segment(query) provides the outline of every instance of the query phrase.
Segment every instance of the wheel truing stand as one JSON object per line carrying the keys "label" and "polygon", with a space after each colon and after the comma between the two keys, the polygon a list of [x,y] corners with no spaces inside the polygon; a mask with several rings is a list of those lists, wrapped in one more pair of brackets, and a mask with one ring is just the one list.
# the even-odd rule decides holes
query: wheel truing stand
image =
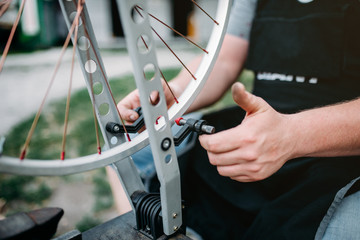
{"label": "wheel truing stand", "polygon": [[[164,234],[170,236],[182,229],[183,219],[180,185],[180,174],[174,146],[183,140],[190,131],[212,131],[203,121],[189,120],[179,120],[178,124],[186,126],[177,136],[175,142],[172,135],[168,112],[160,76],[161,76],[156,57],[152,30],[149,21],[147,2],[143,0],[117,0],[122,23],[126,37],[128,50],[133,64],[135,81],[140,94],[141,110],[141,117],[131,131],[136,131],[140,129],[139,125],[145,123],[160,185],[160,196],[146,193],[143,185],[131,158],[122,159],[112,164],[118,175],[129,200],[134,210],[137,221],[137,229],[149,236],[156,238]],[[77,39],[71,39],[77,42],[77,51],[84,76],[86,80],[89,93],[91,100],[95,107],[97,118],[105,141],[105,145],[109,150],[127,141],[123,134],[121,134],[120,117],[110,90],[107,78],[86,7],[84,6]],[[62,9],[69,28],[76,11],[76,1],[59,0]],[[147,79],[144,73],[149,66],[155,71],[153,79]],[[138,44],[142,38],[146,39],[147,51],[140,51]],[[149,101],[150,95],[154,92],[158,92],[160,100],[156,103]],[[94,84],[100,84],[103,90],[99,93],[93,94]],[[134,17],[137,6],[141,6],[142,12],[139,17]]]}
{"label": "wheel truing stand", "polygon": [[[161,185],[160,192],[163,232],[167,235],[171,235],[180,229],[182,222],[182,209],[180,187],[180,176],[179,169],[169,122],[166,103],[161,83],[159,68],[157,62],[152,34],[147,11],[147,2],[144,0],[117,0],[118,5],[124,30],[126,35],[128,50],[132,60],[134,68],[134,74],[137,87],[140,93],[140,100],[145,123],[149,134],[149,138],[158,177]],[[112,98],[104,67],[99,52],[86,7],[84,8],[81,20],[82,24],[79,27],[78,39],[72,39],[78,42],[77,51],[82,68],[83,73],[86,80],[90,95],[94,97],[92,101],[95,106],[98,119],[105,141],[105,145],[109,148],[114,147],[126,141],[124,135],[120,134],[114,134],[105,130],[107,123],[119,123],[120,121],[118,112]],[[130,196],[136,191],[145,191],[144,187],[131,158],[129,156],[126,160],[122,160],[113,164],[113,167],[116,171],[125,190],[129,200],[132,203]],[[76,5],[73,1],[59,0],[66,20],[69,27],[72,21],[72,17],[76,11]],[[146,53],[140,53],[137,43],[140,36],[146,37],[148,46]],[[144,72],[145,66],[151,66],[155,72],[154,78],[150,80],[146,79]],[[149,96],[154,90],[159,93],[160,101],[154,106],[149,100]],[[142,7],[144,13],[141,19],[134,19],[133,14],[137,5]],[[94,84],[99,84],[103,87],[103,91],[99,95],[94,95],[92,91]],[[168,147],[164,149],[161,146],[165,138],[169,142]],[[158,124],[154,124],[160,116],[165,120]],[[98,110],[102,108],[110,109],[104,113]]]}

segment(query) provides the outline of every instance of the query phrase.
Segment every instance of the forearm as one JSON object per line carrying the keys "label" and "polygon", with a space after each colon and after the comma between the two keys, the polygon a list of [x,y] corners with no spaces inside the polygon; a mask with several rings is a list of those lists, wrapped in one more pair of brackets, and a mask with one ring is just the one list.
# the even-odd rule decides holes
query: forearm
{"label": "forearm", "polygon": [[[226,34],[223,45],[220,51],[219,56],[210,75],[198,97],[188,110],[190,112],[197,110],[210,105],[220,99],[227,90],[237,79],[242,69],[247,54],[248,46],[248,42],[245,40],[238,37],[227,35]],[[170,84],[176,91],[181,93],[186,87],[191,78],[186,71],[182,71]],[[191,71],[195,72],[201,61],[200,56],[190,63],[188,67]]]}
{"label": "forearm", "polygon": [[290,115],[290,125],[293,130],[293,139],[295,144],[294,149],[294,157],[311,156],[325,157],[326,156],[341,156],[360,155],[360,116],[359,112],[360,106],[360,99],[359,99],[348,102],[339,104],[311,110],[301,112],[296,114]]}

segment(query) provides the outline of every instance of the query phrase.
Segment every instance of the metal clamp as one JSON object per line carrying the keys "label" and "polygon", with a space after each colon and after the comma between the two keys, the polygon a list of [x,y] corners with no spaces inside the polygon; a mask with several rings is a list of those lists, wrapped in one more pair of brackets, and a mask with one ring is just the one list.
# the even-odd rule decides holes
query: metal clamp
{"label": "metal clamp", "polygon": [[139,107],[134,110],[135,111],[139,114],[139,118],[131,125],[126,125],[124,126],[118,123],[110,122],[106,124],[106,130],[111,133],[114,134],[126,133],[125,132],[124,127],[128,133],[136,133],[145,125],[141,107]]}
{"label": "metal clamp", "polygon": [[215,131],[215,127],[208,125],[206,121],[204,120],[198,120],[190,118],[186,120],[182,118],[179,118],[175,120],[176,124],[184,127],[176,133],[174,137],[174,142],[176,146],[179,146],[182,142],[189,134],[191,132],[195,132],[199,134],[213,134]]}

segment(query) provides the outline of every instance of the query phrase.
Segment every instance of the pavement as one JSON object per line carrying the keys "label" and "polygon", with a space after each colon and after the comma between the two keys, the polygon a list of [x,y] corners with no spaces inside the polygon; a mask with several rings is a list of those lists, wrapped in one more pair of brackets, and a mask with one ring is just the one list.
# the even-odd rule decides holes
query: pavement
{"label": "pavement", "polygon": [[[38,51],[30,53],[12,54],[8,56],[3,70],[0,74],[0,136],[4,136],[13,126],[37,111],[48,86],[61,50],[60,48],[53,48],[48,50]],[[129,57],[125,51],[105,49],[101,53],[108,78],[118,77],[132,72],[132,66]],[[71,58],[72,52],[70,48],[66,52],[60,69],[55,80],[51,91],[47,99],[47,102],[66,96],[68,89],[68,83],[70,74]],[[165,48],[158,48],[157,55],[159,66],[163,69],[171,67],[181,67],[177,59]],[[185,63],[190,61],[198,52],[183,46],[185,44],[179,44],[173,49]],[[73,90],[84,88],[85,84],[78,62],[76,62],[76,66],[74,71]]]}

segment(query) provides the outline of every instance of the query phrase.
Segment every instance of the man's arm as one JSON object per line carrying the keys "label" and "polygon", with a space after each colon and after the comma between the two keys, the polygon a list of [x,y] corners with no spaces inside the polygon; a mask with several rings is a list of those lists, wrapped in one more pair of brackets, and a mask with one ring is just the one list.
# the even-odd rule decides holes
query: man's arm
{"label": "man's arm", "polygon": [[[248,41],[238,37],[227,34],[225,37],[220,52],[213,69],[201,92],[194,103],[189,107],[188,112],[195,111],[208,106],[218,101],[237,79],[240,74],[247,55],[248,47]],[[172,81],[171,85],[181,89],[182,92],[187,85],[189,80],[188,74],[184,71],[182,71],[177,78]],[[191,69],[196,69],[202,59],[199,57],[190,64]]]}
{"label": "man's arm", "polygon": [[[244,62],[246,58],[248,49],[248,41],[242,38],[227,34],[225,37],[217,59],[213,69],[204,87],[199,95],[187,112],[195,111],[203,107],[208,106],[220,99],[227,90],[237,79],[243,67]],[[118,108],[124,120],[129,122],[133,122],[138,118],[138,114],[132,110],[140,105],[139,96],[137,91],[134,91],[118,103]],[[172,80],[169,84],[176,96],[180,96],[185,89],[191,78],[187,71],[183,70],[177,77]],[[188,66],[191,72],[195,72],[201,61],[201,57],[198,57],[191,62]],[[168,105],[173,104],[173,99],[168,89],[164,88],[165,93]]]}
{"label": "man's arm", "polygon": [[208,152],[210,163],[216,166],[220,175],[226,176],[238,181],[245,182],[257,181],[267,178],[277,171],[290,159],[306,156],[315,156],[319,157],[360,155],[360,115],[358,111],[360,107],[360,99],[321,108],[314,109],[293,114],[282,114],[277,112],[261,98],[246,92],[243,85],[237,83],[232,86],[234,101],[248,113],[242,123],[231,129],[211,135],[203,135],[199,137],[201,144]]}
{"label": "man's arm", "polygon": [[307,156],[329,157],[334,156],[339,156],[360,155],[360,116],[359,112],[360,106],[360,98],[352,101],[316,109],[306,111],[291,115],[289,117],[294,127],[294,131],[293,135],[299,137],[294,152],[294,157]]}

